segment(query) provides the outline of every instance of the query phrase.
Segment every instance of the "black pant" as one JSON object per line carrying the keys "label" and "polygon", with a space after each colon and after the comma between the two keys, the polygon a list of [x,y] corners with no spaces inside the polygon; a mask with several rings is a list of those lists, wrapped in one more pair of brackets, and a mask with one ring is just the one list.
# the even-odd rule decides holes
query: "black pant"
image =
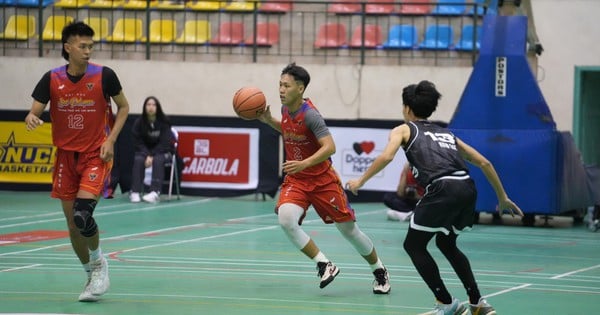
{"label": "black pant", "polygon": [[413,211],[418,200],[413,198],[403,198],[399,196],[396,192],[385,192],[383,199],[383,203],[389,208],[401,212],[408,212]]}
{"label": "black pant", "polygon": [[[160,154],[153,155],[152,174],[152,178],[150,186],[150,190],[160,194],[165,174],[165,163],[171,159],[172,157],[171,153],[164,153]],[[145,172],[145,165],[146,156],[145,154],[136,152],[134,159],[132,177],[132,187],[131,191],[139,193],[143,192],[143,183]]]}

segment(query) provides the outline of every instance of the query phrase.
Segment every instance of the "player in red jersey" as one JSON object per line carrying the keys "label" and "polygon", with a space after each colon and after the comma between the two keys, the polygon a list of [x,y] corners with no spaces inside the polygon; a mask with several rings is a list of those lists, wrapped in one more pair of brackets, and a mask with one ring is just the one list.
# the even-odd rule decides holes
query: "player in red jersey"
{"label": "player in red jersey", "polygon": [[290,241],[307,256],[317,263],[318,275],[321,279],[319,287],[324,288],[339,274],[339,268],[330,261],[320,250],[314,242],[300,227],[308,208],[311,204],[323,221],[328,224],[334,223],[343,236],[348,240],[370,265],[375,277],[373,292],[377,294],[386,294],[390,292],[389,274],[377,254],[371,239],[361,231],[355,221],[355,214],[349,203],[338,175],[332,165],[330,157],[335,151],[335,143],[322,117],[311,101],[302,96],[310,81],[310,76],[304,68],[292,63],[285,67],[280,75],[279,93],[282,104],[281,112],[282,116],[281,121],[273,118],[269,107],[258,119],[282,133],[286,157],[282,168],[286,174],[275,210],[280,224]]}
{"label": "player in red jersey", "polygon": [[[54,167],[51,197],[60,199],[69,230],[70,237],[73,248],[88,275],[88,280],[84,290],[79,297],[79,301],[97,301],[108,289],[109,283],[107,262],[101,252],[98,228],[93,216],[94,210],[103,191],[108,185],[113,162],[114,144],[128,116],[129,106],[118,78],[112,69],[89,62],[93,46],[94,30],[82,22],[74,22],[64,27],[62,34],[62,55],[69,64],[48,71],[37,84],[32,94],[33,102],[30,111],[25,119],[28,131],[44,123],[40,118],[47,104],[51,103],[49,111],[52,124],[52,136],[54,145],[58,148]],[[111,97],[117,106],[116,116],[112,114]]]}

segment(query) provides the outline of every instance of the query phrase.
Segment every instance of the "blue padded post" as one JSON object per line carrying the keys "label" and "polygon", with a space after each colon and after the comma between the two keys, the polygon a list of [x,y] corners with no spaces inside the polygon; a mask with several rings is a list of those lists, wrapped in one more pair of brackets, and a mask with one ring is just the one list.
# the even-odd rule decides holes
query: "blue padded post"
{"label": "blue padded post", "polygon": [[[484,19],[481,42],[480,55],[461,97],[459,104],[448,127],[459,137],[485,155],[494,165],[502,180],[509,195],[522,209],[525,213],[544,214],[556,213],[560,208],[559,142],[556,125],[527,60],[526,49],[527,17],[523,16],[508,16],[486,15]],[[470,166],[471,174],[475,180],[479,194],[476,208],[480,212],[494,212],[497,202],[495,194],[481,171],[476,167]]]}
{"label": "blue padded post", "polygon": [[450,124],[452,128],[473,129],[555,129],[556,126],[550,111],[535,78],[529,66],[526,55],[526,44],[527,18],[523,16],[508,16],[486,15],[484,19],[481,42],[480,56],[475,65]]}

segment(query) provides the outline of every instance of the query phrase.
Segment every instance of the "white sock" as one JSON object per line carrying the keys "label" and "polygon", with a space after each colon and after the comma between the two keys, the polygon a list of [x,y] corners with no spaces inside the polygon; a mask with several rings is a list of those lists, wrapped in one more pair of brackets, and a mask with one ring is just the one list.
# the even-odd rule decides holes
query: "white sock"
{"label": "white sock", "polygon": [[85,271],[89,279],[91,276],[91,271],[90,264],[88,263],[84,264],[82,264],[83,268]]}
{"label": "white sock", "polygon": [[374,271],[377,269],[385,269],[384,265],[383,264],[379,258],[378,258],[376,263],[372,264],[370,264],[370,266],[373,272]]}
{"label": "white sock", "polygon": [[97,260],[101,258],[102,256],[102,252],[100,246],[95,250],[91,250],[90,253],[90,260]]}
{"label": "white sock", "polygon": [[329,261],[324,254],[320,251],[319,252],[316,256],[312,258],[312,260],[318,263],[319,262],[329,262]]}

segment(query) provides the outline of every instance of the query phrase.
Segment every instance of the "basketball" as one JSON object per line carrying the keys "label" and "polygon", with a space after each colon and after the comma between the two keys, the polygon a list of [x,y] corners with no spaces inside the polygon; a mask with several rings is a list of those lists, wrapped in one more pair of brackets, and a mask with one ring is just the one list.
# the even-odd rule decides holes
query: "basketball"
{"label": "basketball", "polygon": [[257,119],[258,116],[263,113],[266,107],[266,98],[262,91],[255,87],[243,87],[237,91],[234,95],[233,100],[233,108],[236,114],[241,118],[247,120],[252,120]]}

